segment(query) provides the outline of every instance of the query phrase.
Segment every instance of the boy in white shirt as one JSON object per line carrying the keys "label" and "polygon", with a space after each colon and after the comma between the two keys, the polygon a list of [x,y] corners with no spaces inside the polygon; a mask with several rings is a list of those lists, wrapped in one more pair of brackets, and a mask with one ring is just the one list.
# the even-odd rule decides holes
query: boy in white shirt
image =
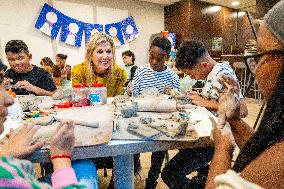
{"label": "boy in white shirt", "polygon": [[[227,75],[237,80],[237,78],[229,63],[217,63],[209,54],[205,46],[201,42],[193,41],[185,41],[179,48],[176,59],[176,68],[188,75],[193,79],[200,80],[205,80],[205,84],[200,93],[195,92],[191,92],[188,94],[191,99],[193,104],[205,107],[213,112],[217,112],[218,108],[219,91],[222,89],[222,85],[218,81],[219,75]],[[170,160],[170,161],[165,167],[162,173],[162,180],[171,188],[177,188],[181,189],[186,188],[204,188],[208,172],[208,164],[212,159],[214,152],[214,147],[202,147],[198,148],[180,150],[178,154]],[[247,114],[247,109],[245,100],[240,93],[241,100],[240,101],[240,113],[241,117],[245,117]],[[187,178],[187,175],[196,171],[199,173],[191,179]]]}

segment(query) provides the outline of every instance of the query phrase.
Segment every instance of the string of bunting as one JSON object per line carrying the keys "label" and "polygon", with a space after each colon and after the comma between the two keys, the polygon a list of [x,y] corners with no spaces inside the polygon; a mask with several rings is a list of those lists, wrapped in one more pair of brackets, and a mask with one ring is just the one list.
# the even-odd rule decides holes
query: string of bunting
{"label": "string of bunting", "polygon": [[46,2],[43,7],[35,24],[35,28],[36,28],[53,39],[57,37],[60,29],[62,26],[62,33],[61,31],[60,41],[73,46],[80,47],[82,41],[83,31],[85,34],[86,45],[91,35],[96,32],[104,32],[110,35],[113,39],[116,46],[120,46],[125,44],[125,41],[130,42],[139,36],[139,32],[132,16],[125,19],[120,22],[113,23],[104,25],[98,24],[85,23],[83,22],[67,16],[62,13],[49,5]]}

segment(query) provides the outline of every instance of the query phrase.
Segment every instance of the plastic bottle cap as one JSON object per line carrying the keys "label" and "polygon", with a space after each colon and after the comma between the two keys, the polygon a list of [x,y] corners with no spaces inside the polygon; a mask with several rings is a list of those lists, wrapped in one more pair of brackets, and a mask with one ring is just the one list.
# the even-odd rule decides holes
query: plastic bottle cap
{"label": "plastic bottle cap", "polygon": [[73,86],[75,88],[82,88],[86,87],[86,84],[84,83],[78,83]]}
{"label": "plastic bottle cap", "polygon": [[92,87],[103,87],[105,86],[101,83],[96,83],[92,84]]}

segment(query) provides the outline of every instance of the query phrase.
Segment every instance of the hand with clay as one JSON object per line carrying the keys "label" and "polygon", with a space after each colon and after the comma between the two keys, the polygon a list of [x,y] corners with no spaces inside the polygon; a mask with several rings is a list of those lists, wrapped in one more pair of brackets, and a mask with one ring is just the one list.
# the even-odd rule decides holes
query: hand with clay
{"label": "hand with clay", "polygon": [[132,82],[129,82],[128,86],[126,88],[126,94],[129,96],[133,96],[134,88],[134,81],[130,81]]}
{"label": "hand with clay", "polygon": [[[74,123],[70,121],[60,123],[51,139],[50,148],[50,153],[54,170],[55,171],[59,170],[63,168],[71,167],[71,154],[74,147],[75,142],[74,127]],[[54,158],[56,157],[61,157],[59,158]]]}
{"label": "hand with clay", "polygon": [[36,91],[36,87],[29,82],[25,80],[21,81],[18,81],[15,85],[14,87],[17,88],[22,88],[32,92],[35,92]]}
{"label": "hand with clay", "polygon": [[193,91],[189,92],[187,92],[186,95],[188,97],[192,100],[192,104],[199,106],[206,107],[207,105],[208,100],[207,100],[200,95],[200,93]]}
{"label": "hand with clay", "polygon": [[213,139],[215,148],[218,152],[218,150],[230,153],[232,153],[235,145],[234,138],[231,132],[225,132],[224,134],[223,130],[219,129],[218,125],[217,124],[214,119],[215,118],[210,117],[211,123],[212,121],[212,125],[211,138]]}
{"label": "hand with clay", "polygon": [[222,75],[218,80],[224,87],[225,88],[223,92],[220,93],[219,100],[219,104],[218,111],[220,115],[228,119],[240,119],[240,105],[239,92],[240,90],[239,85],[236,80],[228,76]]}
{"label": "hand with clay", "polygon": [[67,154],[71,155],[75,143],[74,126],[74,125],[72,121],[66,121],[68,122],[64,122],[60,123],[52,137],[50,143],[50,150],[51,156],[54,155],[63,154]]}
{"label": "hand with clay", "polygon": [[15,131],[11,131],[7,136],[7,141],[2,147],[0,154],[0,156],[11,156],[17,158],[24,158],[31,154],[32,153],[37,149],[41,148],[44,144],[44,142],[40,142],[32,143],[32,141],[33,137],[39,128],[39,126],[31,125],[24,124],[17,132]]}
{"label": "hand with clay", "polygon": [[11,88],[12,84],[10,84],[14,81],[12,79],[8,78],[4,78],[4,81],[2,83],[3,88],[7,90]]}

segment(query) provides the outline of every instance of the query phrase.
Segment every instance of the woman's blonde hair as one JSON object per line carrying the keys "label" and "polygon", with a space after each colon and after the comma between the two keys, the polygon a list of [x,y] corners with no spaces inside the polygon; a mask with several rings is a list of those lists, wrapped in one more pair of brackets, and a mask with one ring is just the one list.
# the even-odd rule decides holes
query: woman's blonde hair
{"label": "woman's blonde hair", "polygon": [[95,66],[92,61],[93,52],[98,45],[104,42],[108,42],[111,46],[111,50],[113,55],[113,58],[110,66],[107,70],[107,72],[105,75],[106,77],[104,78],[111,78],[114,69],[115,63],[115,48],[114,43],[111,37],[104,33],[101,33],[97,32],[92,35],[87,45],[85,57],[85,62],[88,64],[90,72],[90,78],[92,82],[92,78],[96,78],[96,76],[97,76],[95,72],[94,67]]}

